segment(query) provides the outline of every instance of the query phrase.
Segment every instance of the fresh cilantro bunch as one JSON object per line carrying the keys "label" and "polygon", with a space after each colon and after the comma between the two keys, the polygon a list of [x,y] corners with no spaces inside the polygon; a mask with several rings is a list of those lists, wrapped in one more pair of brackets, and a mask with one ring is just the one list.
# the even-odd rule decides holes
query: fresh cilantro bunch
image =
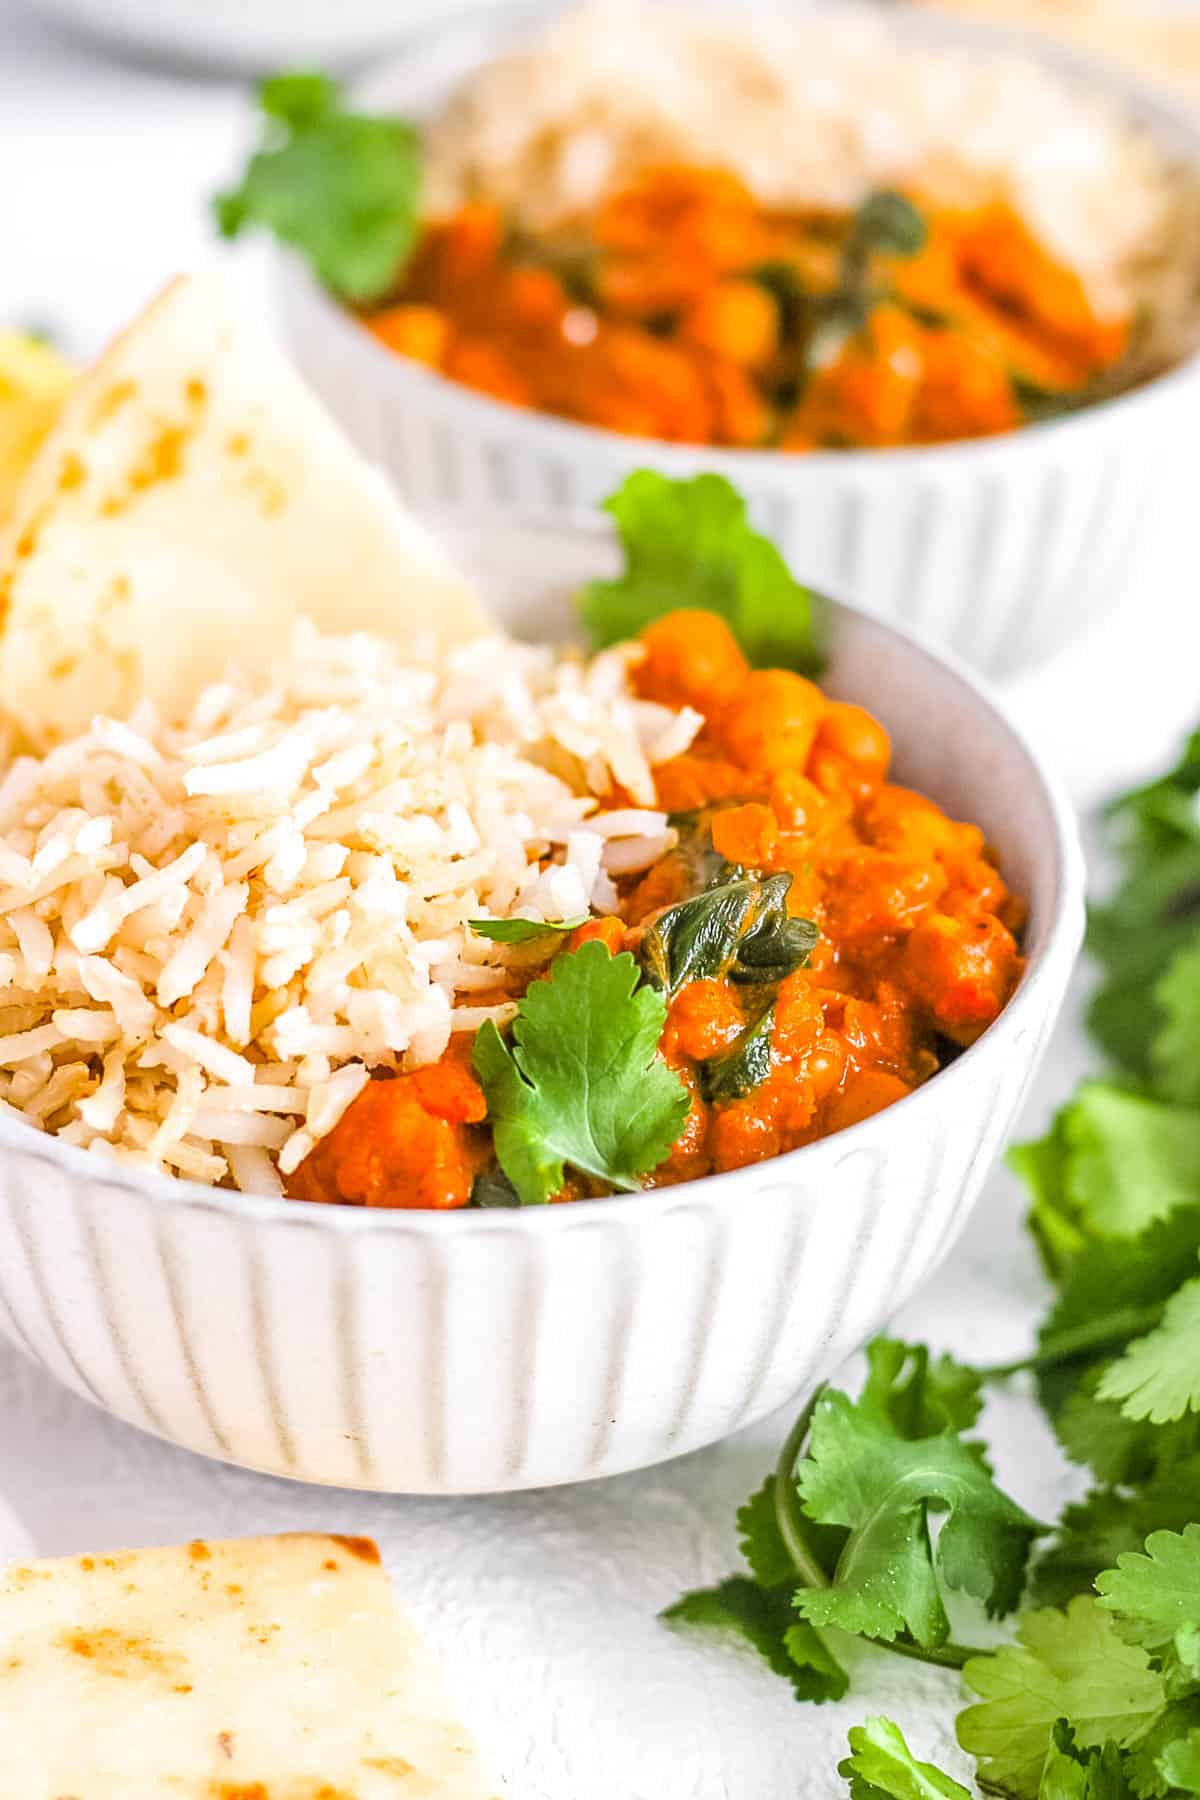
{"label": "fresh cilantro bunch", "polygon": [[[980,1408],[980,1375],[920,1347],[880,1338],[868,1348],[868,1376],[858,1400],[824,1389],[798,1419],[775,1472],[737,1514],[746,1572],[681,1598],[663,1616],[676,1625],[717,1628],[746,1642],[806,1701],[842,1700],[850,1688],[841,1642],[848,1634],[960,1673],[976,1700],[958,1718],[958,1741],[977,1760],[980,1786],[1016,1800],[1162,1800],[1200,1788],[1200,1522],[1138,1535],[1139,1527],[1162,1511],[1200,1512],[1194,1468],[1107,1517],[1094,1500],[1067,1513],[1059,1533],[1084,1548],[1089,1569],[1101,1545],[1114,1552],[1093,1580],[1067,1581],[1063,1606],[1020,1612],[1014,1642],[991,1652],[951,1641],[943,1591],[972,1595],[992,1616],[1012,1612],[1020,1603],[1031,1546],[1045,1531],[995,1485],[982,1445],[969,1436]],[[932,1765],[916,1762],[894,1723],[874,1720],[850,1733],[852,1756],[840,1766],[855,1800],[961,1800],[967,1791]]]}
{"label": "fresh cilantro bunch", "polygon": [[635,636],[657,617],[681,607],[711,610],[726,620],[750,662],[756,666],[784,667],[815,675],[824,664],[829,603],[794,578],[778,548],[748,524],[745,500],[724,477],[709,473],[678,481],[646,469],[630,475],[604,505],[616,521],[627,566],[620,578],[591,581],[580,596],[580,612],[597,649]]}
{"label": "fresh cilantro bunch", "polygon": [[215,196],[214,213],[221,234],[232,239],[251,226],[265,229],[306,256],[321,282],[341,299],[360,306],[380,300],[394,284],[416,240],[421,186],[421,156],[417,132],[401,119],[353,112],[344,107],[340,85],[322,73],[295,71],[264,80],[257,91],[262,117],[262,142],[249,159],[239,185]]}
{"label": "fresh cilantro bunch", "polygon": [[1093,911],[1089,941],[1104,975],[1090,1014],[1093,1031],[1118,1068],[1115,1077],[1084,1082],[1043,1139],[1010,1152],[1010,1161],[1032,1191],[1030,1225],[1057,1293],[1032,1360],[1042,1403],[1069,1458],[1089,1466],[1098,1484],[1080,1505],[1069,1509],[1034,1581],[1038,1594],[1057,1599],[1085,1589],[1118,1552],[1135,1550],[1155,1528],[1178,1529],[1200,1516],[1200,1057],[1200,801],[1200,739],[1196,733],[1169,774],[1120,798],[1109,810],[1120,874],[1111,900]]}
{"label": "fresh cilantro bunch", "polygon": [[951,1641],[944,1594],[951,1589],[972,1596],[993,1616],[1010,1612],[1019,1601],[1032,1542],[1045,1530],[996,1486],[981,1443],[967,1436],[980,1410],[979,1379],[947,1357],[934,1361],[925,1348],[880,1338],[868,1348],[868,1376],[857,1402],[838,1390],[822,1389],[799,1419],[773,1474],[737,1515],[741,1548],[751,1573],[685,1596],[665,1613],[668,1620],[686,1624],[724,1624],[750,1642],[804,1699],[837,1699],[846,1693],[849,1679],[823,1632],[832,1629],[880,1642],[917,1659],[960,1669],[973,1652]]}
{"label": "fresh cilantro bunch", "polygon": [[1054,1769],[1054,1753],[1065,1750],[1059,1720],[1069,1724],[1075,1756],[1087,1751],[1096,1764],[1091,1789],[1107,1796],[1157,1800],[1173,1792],[1200,1793],[1200,1737],[1200,1525],[1190,1524],[1181,1532],[1152,1532],[1142,1552],[1125,1552],[1096,1579],[1094,1596],[1075,1596],[1064,1611],[1047,1610],[1024,1615],[1016,1644],[966,1665],[965,1681],[982,1700],[959,1716],[958,1733],[962,1746],[978,1758],[980,1784],[1022,1800],[1049,1800],[1048,1777]]}

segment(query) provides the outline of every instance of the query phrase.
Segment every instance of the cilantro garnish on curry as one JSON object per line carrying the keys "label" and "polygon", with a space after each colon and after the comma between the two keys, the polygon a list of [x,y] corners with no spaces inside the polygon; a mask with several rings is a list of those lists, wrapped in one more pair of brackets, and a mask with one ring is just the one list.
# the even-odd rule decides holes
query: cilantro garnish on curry
{"label": "cilantro garnish on curry", "polygon": [[[669,709],[694,709],[705,721],[688,750],[655,769],[658,804],[671,819],[673,843],[648,869],[618,882],[616,910],[581,921],[475,920],[475,932],[523,951],[526,985],[509,1026],[456,1035],[440,1062],[369,1084],[290,1178],[289,1192],[307,1200],[442,1208],[561,1201],[669,1184],[754,1163],[841,1130],[910,1094],[997,1018],[1020,978],[1022,903],[1010,893],[976,825],[951,821],[932,801],[887,779],[891,748],[884,728],[858,705],[830,699],[796,668],[754,667],[725,618],[749,624],[746,636],[810,669],[819,663],[823,604],[796,585],[780,558],[746,523],[742,502],[715,476],[680,484],[642,472],[612,502],[631,555],[623,578],[591,585],[582,612],[601,638],[643,620],[631,678],[638,697]],[[638,559],[658,512],[677,529],[686,513],[694,524],[691,561],[667,529],[661,582]],[[694,593],[725,613],[668,606]]]}

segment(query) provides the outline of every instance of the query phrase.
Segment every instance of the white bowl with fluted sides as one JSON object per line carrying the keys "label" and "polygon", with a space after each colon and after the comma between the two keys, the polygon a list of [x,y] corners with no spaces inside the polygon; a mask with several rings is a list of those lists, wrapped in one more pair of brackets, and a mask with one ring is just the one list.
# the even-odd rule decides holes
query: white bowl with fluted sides
{"label": "white bowl with fluted sides", "polygon": [[[205,1455],[303,1481],[412,1494],[496,1491],[586,1480],[652,1464],[720,1439],[811,1388],[900,1308],[943,1258],[963,1226],[1033,1077],[1063,998],[1084,926],[1082,861],[1072,812],[1052,778],[992,700],[960,669],[861,612],[836,608],[827,689],[871,708],[893,733],[896,776],[984,829],[1014,890],[1028,898],[1027,970],[1009,1006],[981,1039],[925,1086],[873,1119],[769,1162],[657,1192],[520,1211],[375,1211],[260,1199],[141,1172],[48,1138],[10,1112],[0,1117],[0,1331],[77,1393],[132,1424]],[[524,635],[569,636],[571,590],[612,563],[612,545],[598,530],[551,523],[461,530],[456,547],[504,620]]]}
{"label": "white bowl with fluted sides", "polygon": [[[1182,539],[1191,515],[1190,448],[1200,396],[1200,362],[1193,356],[1138,389],[1058,420],[1028,426],[1002,437],[921,448],[805,453],[704,448],[628,436],[521,409],[473,391],[388,350],[321,288],[298,257],[277,249],[272,254],[282,330],[295,361],[348,431],[419,510],[521,506],[569,512],[601,502],[634,469],[650,466],[677,477],[712,469],[733,481],[802,579],[947,647],[990,677],[1006,677],[1045,663],[1137,596],[1136,578],[1149,548],[1163,536]],[[1077,55],[977,23],[892,6],[878,13],[882,27],[900,44],[1020,54],[1059,69],[1064,78],[1117,101],[1178,163],[1200,173],[1200,125],[1179,108],[1116,72]],[[363,89],[364,102],[420,118],[547,10],[545,0],[506,0],[471,15],[428,26],[414,36],[401,61],[375,73]]]}
{"label": "white bowl with fluted sides", "polygon": [[455,0],[30,0],[36,11],[125,51],[200,67],[266,73],[285,67],[319,64],[342,66],[395,47],[415,25],[425,22],[432,12],[442,19]]}

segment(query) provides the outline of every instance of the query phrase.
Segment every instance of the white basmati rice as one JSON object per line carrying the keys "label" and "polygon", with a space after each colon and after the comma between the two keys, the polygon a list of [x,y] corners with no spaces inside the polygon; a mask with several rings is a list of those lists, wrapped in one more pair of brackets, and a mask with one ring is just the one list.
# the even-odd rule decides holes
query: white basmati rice
{"label": "white basmati rice", "polygon": [[454,1033],[510,1018],[532,954],[473,935],[467,921],[482,915],[558,920],[616,906],[615,875],[647,867],[674,839],[656,805],[653,764],[686,749],[702,720],[634,698],[627,677],[636,650],[625,645],[588,661],[495,638],[470,643],[440,662],[427,650],[402,660],[395,647],[364,637],[322,638],[302,623],[286,657],[264,678],[230,677],[202,693],[183,722],[162,721],[144,704],[129,721],[103,720],[42,758],[16,757],[0,775],[0,1099],[64,1139],[193,1178],[271,1195],[337,1121],[375,1069],[400,1070],[438,1059]]}

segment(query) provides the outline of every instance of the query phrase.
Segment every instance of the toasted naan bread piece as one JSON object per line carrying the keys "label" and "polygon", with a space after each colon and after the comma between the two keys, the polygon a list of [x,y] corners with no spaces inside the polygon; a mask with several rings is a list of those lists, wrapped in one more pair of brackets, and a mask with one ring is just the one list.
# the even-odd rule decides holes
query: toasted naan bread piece
{"label": "toasted naan bread piece", "polygon": [[59,413],[75,376],[72,367],[52,346],[21,333],[0,331],[0,523],[7,519],[36,454]]}
{"label": "toasted naan bread piece", "polygon": [[472,1743],[451,1714],[430,1655],[397,1608],[374,1544],[363,1539],[296,1534],[31,1563],[0,1574],[0,1800],[352,1800],[490,1800],[496,1791],[484,1780]]}
{"label": "toasted naan bread piece", "polygon": [[428,630],[447,643],[471,636],[484,625],[476,599],[443,552],[349,443],[270,340],[236,309],[219,276],[181,278],[165,291],[77,383],[40,453],[0,538],[0,711],[11,714],[36,746],[83,730],[97,712],[124,716],[144,694],[172,716],[234,659],[244,667],[267,663],[301,615],[327,630],[366,630],[401,641]]}

